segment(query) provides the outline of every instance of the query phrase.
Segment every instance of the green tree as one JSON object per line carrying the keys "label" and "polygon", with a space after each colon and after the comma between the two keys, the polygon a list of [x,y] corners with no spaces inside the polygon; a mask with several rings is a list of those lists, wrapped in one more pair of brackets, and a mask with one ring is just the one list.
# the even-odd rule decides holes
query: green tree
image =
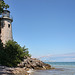
{"label": "green tree", "polygon": [[[30,57],[30,56],[29,52],[27,48],[24,47],[26,46],[22,47],[15,41],[11,41],[9,40],[6,44],[3,50],[3,52],[1,56],[3,56],[3,59],[0,59],[1,63],[0,61],[1,65],[3,65],[12,67],[16,67],[18,63],[21,63],[19,62],[23,61],[24,57]],[[0,53],[1,53],[1,52],[0,51]]]}
{"label": "green tree", "polygon": [[4,0],[0,0],[0,13],[4,12],[3,11],[3,9],[5,9],[9,8],[9,5],[4,2]]}
{"label": "green tree", "polygon": [[24,58],[31,57],[31,55],[29,53],[28,48],[25,48],[25,46],[23,47],[22,48],[25,55]]}
{"label": "green tree", "polygon": [[1,40],[0,41],[0,64],[4,64],[5,63],[4,59],[5,61],[5,54],[3,44]]}

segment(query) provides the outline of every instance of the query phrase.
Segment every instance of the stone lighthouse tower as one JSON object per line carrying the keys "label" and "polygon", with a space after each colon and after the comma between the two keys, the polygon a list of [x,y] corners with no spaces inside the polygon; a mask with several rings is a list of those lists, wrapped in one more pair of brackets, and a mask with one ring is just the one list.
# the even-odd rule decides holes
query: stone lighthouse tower
{"label": "stone lighthouse tower", "polygon": [[4,10],[2,14],[0,16],[0,38],[2,41],[4,45],[8,40],[13,40],[12,33],[12,24],[13,20],[10,16],[10,11],[6,10]]}

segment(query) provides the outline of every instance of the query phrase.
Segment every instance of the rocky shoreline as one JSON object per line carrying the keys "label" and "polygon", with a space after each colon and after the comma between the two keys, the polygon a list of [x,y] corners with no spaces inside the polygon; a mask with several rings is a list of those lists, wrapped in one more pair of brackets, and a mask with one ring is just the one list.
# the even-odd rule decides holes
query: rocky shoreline
{"label": "rocky shoreline", "polygon": [[9,74],[13,75],[11,74],[18,75],[16,74],[24,75],[22,74],[27,75],[29,75],[29,70],[46,70],[51,69],[51,65],[45,63],[35,58],[26,58],[28,59],[24,59],[24,61],[23,61],[19,64],[18,65],[16,68],[13,68],[4,66],[0,66],[0,75],[4,75],[2,74],[9,75],[7,74],[11,75]]}
{"label": "rocky shoreline", "polygon": [[24,75],[29,75],[29,73],[27,73],[27,71],[23,68],[18,68],[20,67],[14,68],[4,66],[0,66],[0,75],[15,75],[20,74],[21,75],[26,74]]}

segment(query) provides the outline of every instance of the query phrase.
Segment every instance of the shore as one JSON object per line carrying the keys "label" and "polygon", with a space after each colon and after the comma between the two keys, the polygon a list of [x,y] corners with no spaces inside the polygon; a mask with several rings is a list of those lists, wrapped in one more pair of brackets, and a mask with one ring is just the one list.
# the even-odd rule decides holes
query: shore
{"label": "shore", "polygon": [[[24,75],[22,74],[26,75],[30,75],[29,74],[25,69],[26,68],[18,68],[20,67],[13,68],[4,66],[0,66],[0,75],[4,75],[2,74],[7,75],[15,75],[19,74]],[[30,71],[30,73],[31,73],[31,72]]]}
{"label": "shore", "polygon": [[18,65],[18,66],[14,68],[15,67],[12,67],[0,66],[0,75],[3,74],[8,75],[12,74],[13,75],[21,74],[19,75],[30,75],[31,72],[34,72],[34,70],[47,70],[51,69],[51,65],[45,63],[35,58],[26,58],[28,59],[24,59],[24,61],[23,61],[19,64]]}
{"label": "shore", "polygon": [[75,62],[46,62],[49,64],[53,67],[55,67],[55,69],[45,70],[37,70],[30,74],[33,75],[75,75]]}

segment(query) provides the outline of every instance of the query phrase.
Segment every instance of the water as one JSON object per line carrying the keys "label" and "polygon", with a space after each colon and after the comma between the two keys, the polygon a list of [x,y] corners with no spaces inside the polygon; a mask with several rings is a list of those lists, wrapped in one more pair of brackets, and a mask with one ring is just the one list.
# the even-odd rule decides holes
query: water
{"label": "water", "polygon": [[47,63],[51,65],[51,66],[56,68],[57,69],[49,70],[39,70],[32,73],[31,75],[75,75],[75,62],[45,62]]}

